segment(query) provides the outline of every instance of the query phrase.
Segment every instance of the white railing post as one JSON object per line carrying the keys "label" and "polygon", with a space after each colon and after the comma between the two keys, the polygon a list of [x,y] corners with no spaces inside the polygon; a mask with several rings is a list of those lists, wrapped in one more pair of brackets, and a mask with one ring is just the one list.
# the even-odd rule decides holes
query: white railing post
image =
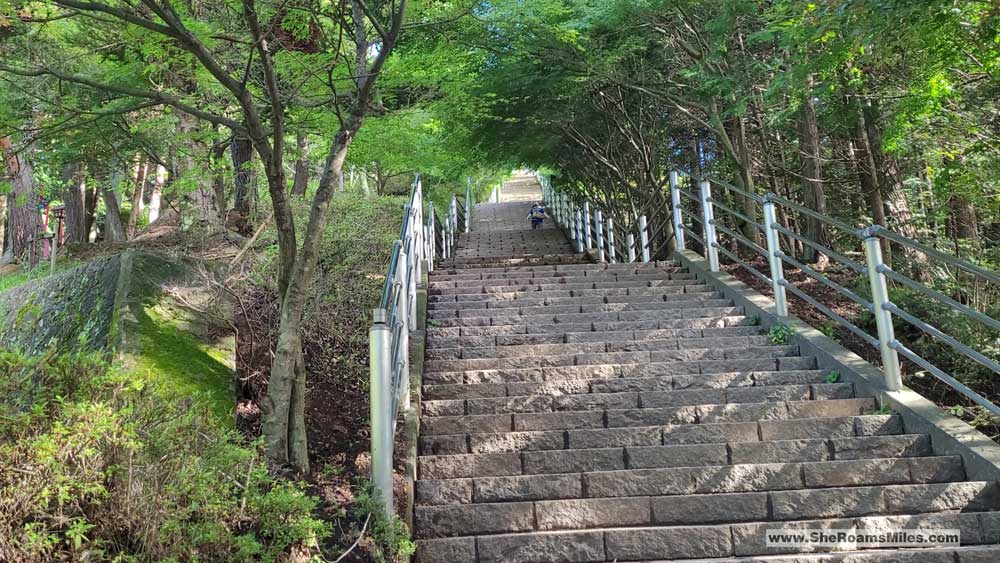
{"label": "white railing post", "polygon": [[399,389],[399,396],[393,399],[399,401],[400,407],[405,410],[410,409],[409,382],[409,333],[411,329],[410,305],[411,301],[408,285],[408,266],[410,257],[404,244],[401,251],[397,268],[397,283],[399,288],[396,306],[397,316],[402,325],[399,336],[397,365],[392,367],[398,368],[401,379]]}
{"label": "white railing post", "polygon": [[578,207],[575,211],[575,221],[576,241],[577,253],[582,254],[584,251],[584,244],[582,232],[582,223],[581,212]]}
{"label": "white railing post", "polygon": [[763,208],[765,234],[772,285],[777,315],[783,317],[788,316],[788,309],[786,291],[784,284],[783,267],[781,256],[780,239],[776,228],[777,224],[775,205],[771,198],[773,194],[767,194],[764,199]]}
{"label": "white railing post", "polygon": [[596,239],[595,243],[598,251],[598,261],[602,263],[606,261],[604,242],[603,230],[602,213],[600,209],[595,209],[593,217]]}
{"label": "white railing post", "polygon": [[606,228],[607,230],[607,242],[609,261],[612,264],[617,263],[615,252],[615,238],[613,217],[609,216],[606,220],[607,224]]}
{"label": "white railing post", "polygon": [[671,171],[669,177],[672,211],[672,221],[675,239],[676,250],[681,251],[686,249],[685,238],[685,234],[683,228],[683,222],[681,204],[681,198],[679,188],[679,175],[677,171]]}
{"label": "white railing post", "polygon": [[864,243],[868,275],[870,284],[881,357],[886,388],[891,391],[899,391],[902,387],[901,372],[897,351],[892,347],[895,340],[892,313],[886,308],[890,303],[886,278],[882,270],[883,260],[879,238],[869,230],[864,231]]}
{"label": "white railing post", "polygon": [[583,214],[585,219],[583,226],[584,241],[586,245],[586,249],[589,250],[593,248],[591,236],[591,227],[590,223],[591,219],[590,208],[589,202],[584,202]]}
{"label": "white railing post", "polygon": [[393,473],[392,469],[394,428],[392,421],[393,404],[391,354],[391,328],[386,324],[387,314],[386,309],[375,309],[373,315],[374,323],[369,333],[370,365],[370,416],[371,432],[372,480],[375,489],[380,493],[384,514],[388,519],[394,515],[393,504]]}
{"label": "white railing post", "polygon": [[706,256],[709,263],[709,267],[712,272],[719,272],[719,262],[716,231],[714,223],[714,212],[711,200],[711,187],[709,181],[703,180],[700,184],[700,191],[702,211],[702,215],[706,247]]}
{"label": "white railing post", "polygon": [[471,229],[471,212],[472,206],[471,202],[472,192],[471,187],[472,183],[471,181],[471,177],[467,177],[467,185],[465,205],[465,213],[466,219],[465,232],[469,233]]}
{"label": "white railing post", "polygon": [[639,216],[638,224],[640,239],[640,252],[643,262],[647,264],[650,260],[649,241],[647,227],[647,220],[645,215]]}
{"label": "white railing post", "polygon": [[634,234],[630,233],[627,236],[628,258],[628,262],[630,263],[634,262],[636,258],[635,239]]}

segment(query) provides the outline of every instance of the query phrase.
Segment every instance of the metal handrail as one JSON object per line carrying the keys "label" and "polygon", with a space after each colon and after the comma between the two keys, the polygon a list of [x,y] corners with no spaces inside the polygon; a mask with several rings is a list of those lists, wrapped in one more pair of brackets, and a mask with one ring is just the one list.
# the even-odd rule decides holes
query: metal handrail
{"label": "metal handrail", "polygon": [[[428,205],[426,214],[422,182],[419,175],[412,186],[408,202],[404,207],[399,239],[395,240],[379,307],[373,311],[373,322],[369,336],[371,450],[372,454],[372,483],[379,494],[384,512],[387,516],[393,515],[393,452],[397,418],[400,410],[410,411],[409,367],[410,363],[410,335],[419,325],[417,314],[417,293],[425,270],[429,272],[434,269],[436,257],[443,256],[444,248],[439,254],[438,237],[441,228],[436,220],[433,205]],[[448,218],[449,224],[454,224],[454,214]]]}
{"label": "metal handrail", "polygon": [[[765,218],[763,226],[727,205],[714,200],[704,184],[718,185],[744,195],[753,195],[727,183],[712,179],[702,179],[702,214],[686,213],[704,226],[704,240],[683,224],[684,209],[675,209],[674,229],[701,243],[711,271],[718,271],[718,252],[761,279],[767,278],[720,244],[719,234],[747,246],[748,239],[715,221],[713,208],[718,207],[762,229],[766,236],[767,248],[750,246],[756,250],[763,250],[770,263],[770,282],[775,295],[776,311],[779,317],[789,315],[784,290],[790,291],[863,340],[880,350],[886,388],[895,391],[902,387],[900,354],[922,367],[965,396],[999,415],[1000,408],[898,342],[895,337],[894,319],[909,323],[953,350],[1000,375],[1000,362],[975,349],[918,318],[889,300],[888,284],[890,280],[906,286],[974,321],[982,323],[992,329],[1000,330],[1000,321],[961,303],[936,290],[896,272],[884,263],[881,252],[881,239],[908,247],[988,282],[1000,285],[1000,274],[925,245],[878,225],[860,229],[774,194],[768,194],[757,201],[763,204]],[[865,258],[863,264],[782,225],[776,221],[775,205],[781,205],[841,230],[863,241]],[[782,263],[786,263],[874,313],[877,336],[870,335],[784,278]],[[867,276],[872,295],[871,301],[782,251],[779,232],[822,253],[856,272]],[[690,195],[678,190],[676,181],[671,181],[672,199],[676,207],[680,195]],[[679,172],[677,176],[691,176]]]}
{"label": "metal handrail", "polygon": [[[883,240],[906,246],[987,282],[1000,285],[1000,274],[928,246],[877,225],[861,229],[772,193],[761,196],[715,178],[697,178],[686,172],[675,169],[670,175],[670,230],[678,250],[685,250],[687,238],[700,244],[711,271],[718,272],[720,254],[771,286],[775,301],[775,311],[780,318],[788,315],[787,289],[867,343],[879,349],[882,359],[885,387],[893,392],[902,388],[900,354],[937,377],[963,395],[998,415],[1000,408],[973,391],[896,340],[894,320],[906,322],[959,353],[1000,375],[1000,362],[930,325],[890,301],[888,283],[892,281],[906,286],[966,317],[994,330],[1000,330],[1000,321],[921,283],[896,272],[884,263],[881,250]],[[581,208],[546,181],[543,190],[547,204],[555,206],[557,223],[567,229],[579,252],[597,248],[599,259],[634,259],[636,249],[641,249],[643,262],[649,260],[649,233],[661,233],[664,226],[658,216],[650,223],[645,215],[639,217],[636,225],[606,228],[601,220],[600,208],[584,198]],[[784,278],[784,264],[788,264],[873,313],[878,335],[871,335]],[[859,261],[780,224],[777,219],[777,206],[784,207],[850,234],[863,242],[864,259]],[[871,295],[870,300],[782,250],[779,233],[820,252],[854,272],[866,276]],[[710,188],[714,185],[751,199],[763,207],[763,223],[712,197]],[[715,206],[762,231],[766,240],[766,248],[714,219]],[[756,269],[724,246],[722,238],[741,244],[767,257],[770,276]],[[696,211],[684,210],[682,197],[699,203]],[[616,249],[623,242],[629,257]],[[605,232],[612,233],[618,241],[608,241]]]}

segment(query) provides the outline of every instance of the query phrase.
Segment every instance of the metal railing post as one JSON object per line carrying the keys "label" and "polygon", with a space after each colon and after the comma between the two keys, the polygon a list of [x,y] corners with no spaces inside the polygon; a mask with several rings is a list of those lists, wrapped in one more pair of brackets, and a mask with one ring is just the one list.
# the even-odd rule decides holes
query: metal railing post
{"label": "metal railing post", "polygon": [[709,181],[703,180],[700,184],[700,195],[706,247],[706,256],[708,260],[710,271],[715,272],[719,272],[718,242],[714,222],[714,211],[711,199],[711,187]]}
{"label": "metal railing post", "polygon": [[606,260],[603,231],[602,213],[600,209],[595,209],[593,217],[596,239],[595,243],[597,248],[599,262],[604,263]]}
{"label": "metal railing post", "polygon": [[399,337],[397,365],[401,378],[399,385],[399,396],[393,399],[400,402],[401,408],[407,411],[410,407],[409,378],[409,334],[412,326],[411,321],[411,301],[409,287],[410,282],[407,278],[412,276],[412,270],[408,267],[410,258],[404,245],[399,257],[399,265],[401,269],[397,269],[399,289],[397,304],[397,316],[402,324]]}
{"label": "metal railing post", "polygon": [[669,177],[672,211],[672,222],[675,239],[675,246],[678,251],[686,250],[685,235],[683,228],[683,223],[680,194],[679,189],[679,175],[677,171],[671,171]]}
{"label": "metal railing post", "polygon": [[609,216],[606,220],[607,224],[606,228],[607,232],[607,242],[609,258],[609,262],[613,264],[617,263],[615,252],[615,238],[613,217]]}
{"label": "metal railing post", "polygon": [[374,322],[370,330],[369,338],[370,346],[370,417],[371,431],[372,481],[374,488],[380,493],[385,517],[390,518],[394,515],[393,504],[393,474],[392,469],[393,447],[393,423],[392,418],[393,406],[391,352],[391,328],[386,324],[387,314],[385,309],[375,309],[373,313]]}
{"label": "metal railing post", "polygon": [[466,224],[465,225],[465,232],[469,233],[471,229],[471,211],[472,207],[471,202],[471,177],[467,177],[467,185],[465,207]]}
{"label": "metal railing post", "polygon": [[578,207],[575,211],[575,221],[576,241],[577,253],[582,254],[584,251],[584,243],[582,233],[582,227],[581,212]]}
{"label": "metal railing post", "polygon": [[569,240],[574,241],[578,238],[573,220],[572,211],[568,203],[566,196],[561,196],[561,205],[560,203],[562,219],[562,225],[569,230]]}
{"label": "metal railing post", "polygon": [[627,236],[628,258],[628,262],[631,263],[635,261],[636,257],[635,243],[635,239],[634,234],[630,233]]}
{"label": "metal railing post", "polygon": [[788,316],[788,308],[783,272],[783,264],[780,256],[781,252],[779,234],[776,228],[777,222],[775,205],[772,199],[773,194],[768,193],[764,198],[763,211],[765,234],[773,292],[777,315],[783,317]]}
{"label": "metal railing post", "polygon": [[890,303],[886,278],[881,269],[883,265],[883,258],[879,238],[868,229],[863,232],[867,270],[871,288],[875,319],[886,387],[891,391],[899,391],[902,387],[900,365],[897,352],[892,345],[895,340],[892,313],[886,308]]}
{"label": "metal railing post", "polygon": [[585,219],[583,226],[584,240],[586,245],[586,249],[589,250],[593,248],[591,236],[590,213],[590,207],[589,202],[584,202],[583,214]]}
{"label": "metal railing post", "polygon": [[640,239],[640,252],[643,262],[647,264],[650,260],[649,241],[647,226],[647,220],[645,215],[639,216],[638,224]]}

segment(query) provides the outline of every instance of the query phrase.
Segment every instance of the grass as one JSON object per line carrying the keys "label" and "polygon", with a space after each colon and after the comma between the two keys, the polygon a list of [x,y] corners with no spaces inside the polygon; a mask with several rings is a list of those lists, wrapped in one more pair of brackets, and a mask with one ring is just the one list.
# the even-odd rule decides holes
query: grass
{"label": "grass", "polygon": [[[8,274],[0,274],[0,292],[9,290],[31,281],[43,279],[50,275],[50,266],[47,261],[38,265],[30,271],[18,270],[17,272]],[[65,260],[57,263],[55,274],[80,266],[80,262],[73,260]]]}
{"label": "grass", "polygon": [[176,312],[161,304],[154,307],[144,307],[137,313],[139,341],[142,349],[141,355],[135,357],[137,372],[155,379],[162,390],[171,399],[189,398],[206,406],[219,422],[233,425],[235,402],[232,388],[233,368],[225,362],[229,353],[226,349],[208,344],[180,327]]}

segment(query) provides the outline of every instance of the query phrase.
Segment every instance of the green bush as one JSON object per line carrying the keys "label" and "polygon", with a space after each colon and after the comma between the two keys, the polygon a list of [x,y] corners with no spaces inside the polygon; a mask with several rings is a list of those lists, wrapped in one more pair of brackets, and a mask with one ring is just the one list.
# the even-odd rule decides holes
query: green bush
{"label": "green bush", "polygon": [[24,358],[6,351],[0,354],[0,479],[0,561],[38,562],[60,560],[115,561],[277,561],[310,547],[326,534],[325,525],[313,516],[317,501],[305,494],[299,485],[269,475],[259,444],[242,444],[238,435],[220,425],[207,407],[190,401],[168,400],[148,377],[114,370],[94,356]]}

